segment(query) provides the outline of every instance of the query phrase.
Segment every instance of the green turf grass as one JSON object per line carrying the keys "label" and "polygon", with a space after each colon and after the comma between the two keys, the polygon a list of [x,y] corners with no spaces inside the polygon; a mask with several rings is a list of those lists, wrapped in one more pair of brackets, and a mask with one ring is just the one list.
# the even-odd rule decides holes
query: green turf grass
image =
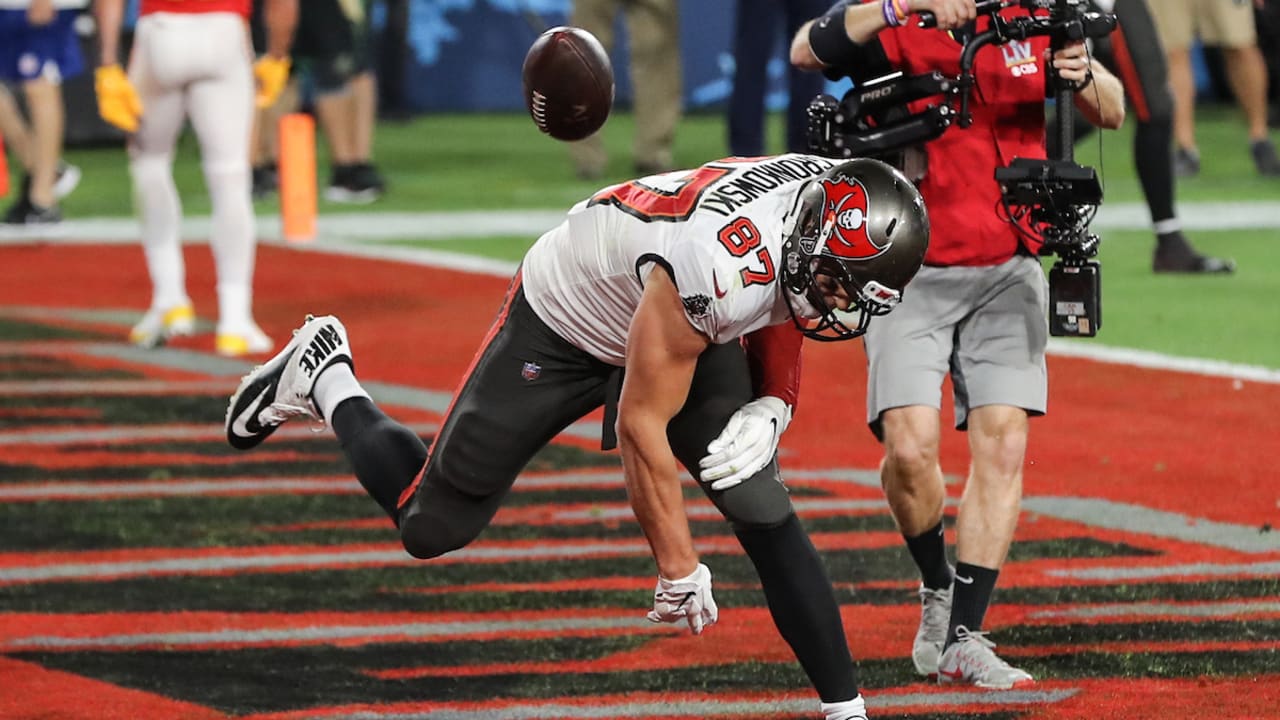
{"label": "green turf grass", "polygon": [[[336,205],[321,201],[321,211],[436,211],[469,209],[568,208],[602,183],[575,178],[566,146],[539,133],[526,116],[514,114],[427,115],[404,124],[379,124],[374,157],[388,179],[390,192],[382,201],[366,206]],[[1234,110],[1207,106],[1201,111],[1198,129],[1203,159],[1202,175],[1181,183],[1180,200],[1274,200],[1280,196],[1280,180],[1261,179],[1254,173],[1245,143],[1243,128]],[[120,148],[68,149],[67,159],[85,170],[80,188],[63,202],[66,217],[121,216],[131,213],[131,199],[126,157]],[[1121,130],[1103,134],[1101,157],[1097,134],[1077,146],[1077,161],[1102,169],[1109,202],[1133,202],[1142,200],[1131,161],[1131,123]],[[723,116],[701,112],[684,118],[675,144],[676,164],[689,167],[727,154]],[[192,214],[207,214],[209,208],[198,163],[198,149],[193,135],[184,134],[175,157],[175,176],[185,210]],[[627,179],[634,174],[629,154],[635,124],[629,113],[617,112],[602,131],[610,156],[606,181]],[[770,117],[770,152],[781,152],[780,117]],[[320,185],[327,179],[327,151],[322,141],[318,147]],[[274,212],[278,207],[274,200],[258,203],[259,212]]]}

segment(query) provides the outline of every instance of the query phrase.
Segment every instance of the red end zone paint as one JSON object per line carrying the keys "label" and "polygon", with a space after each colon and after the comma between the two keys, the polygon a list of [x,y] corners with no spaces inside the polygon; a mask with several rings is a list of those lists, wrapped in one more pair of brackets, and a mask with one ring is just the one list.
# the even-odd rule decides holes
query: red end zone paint
{"label": "red end zone paint", "polygon": [[[1050,415],[1033,421],[1026,477],[1026,494],[1094,497],[1212,520],[1249,525],[1278,524],[1276,473],[1266,450],[1275,443],[1265,421],[1280,403],[1280,387],[1144,369],[1063,358],[1050,359]],[[349,327],[362,378],[451,392],[499,308],[507,279],[262,246],[256,284],[259,321],[280,341],[309,313],[337,313]],[[1229,718],[1272,718],[1280,701],[1280,676],[1258,678],[1047,680],[1034,686],[1037,690],[1068,689],[1076,693],[1067,700],[1010,711],[1043,720],[1110,717],[1132,719],[1177,717],[1191,707]],[[801,410],[784,441],[784,469],[859,468],[873,473],[881,453],[864,424],[865,363],[859,343],[807,346]],[[85,309],[146,307],[150,286],[137,246],[0,246],[0,266],[23,268],[19,277],[0,285],[0,304]],[[356,624],[483,620],[482,613],[190,613],[0,614],[0,636],[14,648],[38,636],[79,638],[170,632],[308,628]],[[215,712],[9,660],[0,660],[0,718],[221,717]],[[686,666],[749,659],[772,663],[793,663],[762,608],[722,608],[721,623],[704,638],[690,638],[675,628],[653,628],[654,639],[635,650],[584,662],[574,670],[636,671],[676,654]],[[856,658],[899,660],[907,686],[870,689],[871,705],[906,694],[928,696],[940,689],[910,679],[908,651],[918,612],[910,582],[888,581],[863,587],[901,587],[902,604],[881,607],[860,605],[843,593],[845,624]],[[1275,559],[1277,554],[1248,554],[1117,530],[1101,530],[1050,518],[1023,517],[1018,540],[1082,537],[1152,550],[1154,556],[1109,558],[1096,564],[1124,568],[1200,562],[1241,565]],[[0,568],[256,555],[281,562],[271,570],[308,571],[312,566],[291,563],[289,555],[326,548],[282,545],[273,547],[196,549],[145,548],[115,552],[9,553],[0,556]],[[494,710],[533,705],[738,700],[756,695],[711,692],[528,701],[372,704],[313,709],[305,713],[372,711]],[[1079,644],[1001,645],[1010,657],[1033,657],[1044,652],[1164,653],[1268,650],[1274,638],[1204,642],[1140,639],[1093,644],[1083,637]],[[1002,605],[997,597],[987,624],[995,631],[1012,626],[1139,622],[1156,617],[1122,614],[1090,620],[1036,614],[1082,607]],[[51,469],[120,464],[123,456],[86,450],[79,460],[54,445],[0,448],[5,455],[17,449],[25,462]],[[1001,577],[1001,587],[1084,586],[1113,581],[1056,578],[1051,559],[1009,564]],[[186,248],[191,293],[202,319],[213,317],[213,272],[207,246]],[[814,543],[825,549],[883,548],[899,543],[892,533],[816,533]],[[944,470],[960,477],[967,471],[966,436],[947,431],[943,440]],[[877,488],[822,480],[821,487],[835,499],[878,499]],[[517,507],[502,522],[547,523],[546,508]],[[706,538],[706,552],[739,552],[728,535]],[[424,590],[495,592],[522,589],[496,584]],[[383,671],[413,678],[441,672],[441,668],[403,667]],[[644,552],[639,539],[610,546],[605,555]],[[340,545],[344,552],[395,550],[395,544]],[[585,612],[639,619],[645,607]],[[488,671],[538,671],[539,665],[493,663]],[[560,617],[561,613],[496,613],[492,619]],[[77,364],[122,368],[118,360],[89,360],[71,350]],[[205,334],[181,346],[211,353],[212,337]],[[646,593],[646,583],[628,579],[609,587]],[[376,633],[335,643],[385,642],[388,635]],[[152,369],[147,377],[191,378],[190,373]],[[1220,618],[1190,614],[1160,618],[1190,623]],[[302,717],[302,711],[256,716],[256,720]],[[888,709],[939,713],[937,705]],[[1249,617],[1274,618],[1274,611],[1262,606]],[[832,408],[842,408],[838,432],[833,432]],[[423,566],[405,557],[375,562]],[[168,452],[166,463],[196,458]],[[127,327],[102,325],[122,338]],[[612,631],[573,630],[578,637]],[[1093,560],[1072,560],[1073,567],[1088,567]],[[794,696],[816,706],[808,691]],[[553,584],[525,589],[554,592]],[[989,707],[965,703],[963,712]],[[777,700],[785,692],[757,696]]]}

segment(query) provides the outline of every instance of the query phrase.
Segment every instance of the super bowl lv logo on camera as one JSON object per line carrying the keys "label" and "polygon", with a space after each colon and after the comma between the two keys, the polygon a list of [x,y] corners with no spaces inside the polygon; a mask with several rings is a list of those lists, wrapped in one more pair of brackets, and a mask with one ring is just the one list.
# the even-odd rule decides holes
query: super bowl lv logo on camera
{"label": "super bowl lv logo on camera", "polygon": [[1038,65],[1032,51],[1032,44],[1028,41],[1022,41],[1014,40],[1000,47],[1006,66],[1015,78],[1038,73]]}

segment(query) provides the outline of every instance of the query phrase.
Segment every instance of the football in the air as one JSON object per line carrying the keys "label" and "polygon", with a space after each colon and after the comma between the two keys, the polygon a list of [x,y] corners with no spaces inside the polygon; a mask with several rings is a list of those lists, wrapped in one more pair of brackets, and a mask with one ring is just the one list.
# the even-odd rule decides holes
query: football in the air
{"label": "football in the air", "polygon": [[579,28],[562,26],[547,30],[538,37],[528,51],[522,69],[524,99],[531,116],[539,129],[554,138],[565,141],[580,140],[596,132],[605,122],[610,112],[614,96],[614,78],[610,60],[602,45],[591,33]]}

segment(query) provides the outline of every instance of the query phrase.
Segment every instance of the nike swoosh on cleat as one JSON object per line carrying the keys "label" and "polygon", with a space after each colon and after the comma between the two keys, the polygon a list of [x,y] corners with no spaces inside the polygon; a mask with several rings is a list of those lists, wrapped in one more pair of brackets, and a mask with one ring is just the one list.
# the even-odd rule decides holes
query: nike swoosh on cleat
{"label": "nike swoosh on cleat", "polygon": [[248,423],[252,420],[256,422],[256,418],[261,409],[258,405],[271,388],[269,384],[262,388],[258,394],[241,412],[232,422],[231,429],[239,435],[244,436],[250,436],[256,434],[256,431],[249,428]]}
{"label": "nike swoosh on cleat", "polygon": [[939,674],[953,680],[961,680],[964,674],[962,670],[958,669],[950,671],[939,669]]}

